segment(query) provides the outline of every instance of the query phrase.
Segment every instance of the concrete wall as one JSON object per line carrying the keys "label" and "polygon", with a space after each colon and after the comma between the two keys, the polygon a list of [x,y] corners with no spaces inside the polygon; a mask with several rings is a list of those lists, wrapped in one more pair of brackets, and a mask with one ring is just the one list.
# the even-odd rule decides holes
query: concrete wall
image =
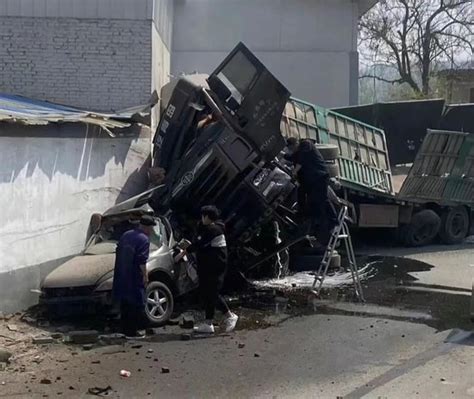
{"label": "concrete wall", "polygon": [[153,4],[154,0],[0,0],[0,15],[7,16],[30,17],[77,18],[108,19],[129,19],[139,20],[150,19],[153,11]]}
{"label": "concrete wall", "polygon": [[150,146],[150,129],[129,132],[127,136],[112,138],[99,129],[76,123],[38,127],[29,127],[13,124],[0,124],[0,208],[2,212],[2,222],[0,226],[0,311],[12,311],[34,303],[37,297],[28,291],[33,288],[38,288],[41,280],[47,272],[58,265],[64,258],[82,251],[91,214],[104,211],[114,204],[140,192],[146,187],[147,158]]}
{"label": "concrete wall", "polygon": [[[171,54],[173,18],[174,6],[173,0],[155,0],[151,32],[152,36],[152,74],[151,79],[152,91],[156,90],[159,94],[162,86],[169,81],[171,72],[170,67]],[[159,121],[159,113],[160,107],[156,106],[152,112],[152,131],[154,131]]]}
{"label": "concrete wall", "polygon": [[117,20],[14,17],[0,17],[0,91],[17,94],[90,109],[111,110],[145,103],[149,98],[151,86],[151,33],[150,22],[145,20]]}
{"label": "concrete wall", "polygon": [[209,73],[239,41],[243,41],[296,96],[329,107],[344,105],[357,102],[357,22],[359,15],[359,3],[351,0],[175,0],[172,64],[172,74],[187,73],[195,71]]}

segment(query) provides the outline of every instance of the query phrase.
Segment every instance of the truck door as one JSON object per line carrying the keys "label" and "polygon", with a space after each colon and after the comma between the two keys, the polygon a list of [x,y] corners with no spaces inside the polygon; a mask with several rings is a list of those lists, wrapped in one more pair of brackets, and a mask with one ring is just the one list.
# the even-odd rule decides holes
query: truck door
{"label": "truck door", "polygon": [[285,141],[280,132],[280,120],[287,101],[290,96],[289,92],[250,51],[243,43],[239,43],[214,72],[208,77],[208,84],[214,95],[222,106],[226,109],[239,128],[240,132],[255,148],[262,156],[264,160],[271,160],[285,147]]}

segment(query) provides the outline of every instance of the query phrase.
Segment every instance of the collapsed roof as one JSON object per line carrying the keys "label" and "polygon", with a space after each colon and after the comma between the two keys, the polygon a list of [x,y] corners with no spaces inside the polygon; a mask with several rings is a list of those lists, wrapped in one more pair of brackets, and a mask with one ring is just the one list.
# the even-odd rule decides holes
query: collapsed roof
{"label": "collapsed roof", "polygon": [[112,136],[114,136],[110,129],[128,127],[134,122],[142,122],[144,117],[149,116],[151,107],[156,103],[156,95],[151,98],[148,104],[138,106],[111,113],[107,113],[81,109],[20,96],[0,93],[0,122],[20,123],[27,125],[46,125],[50,123],[79,122],[99,126]]}

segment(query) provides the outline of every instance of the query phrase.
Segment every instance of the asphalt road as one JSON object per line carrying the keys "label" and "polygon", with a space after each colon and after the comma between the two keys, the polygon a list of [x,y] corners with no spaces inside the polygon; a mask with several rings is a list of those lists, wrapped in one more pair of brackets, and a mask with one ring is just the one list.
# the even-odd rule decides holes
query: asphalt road
{"label": "asphalt road", "polygon": [[[50,353],[41,364],[26,364],[24,372],[0,372],[0,397],[27,398],[60,397],[91,397],[86,392],[93,387],[113,387],[107,397],[128,398],[246,398],[338,398],[474,398],[474,338],[470,331],[468,312],[471,265],[474,259],[474,244],[467,244],[457,248],[433,247],[424,251],[377,249],[381,256],[401,256],[377,265],[383,272],[367,284],[368,304],[327,301],[306,301],[304,293],[290,302],[292,311],[275,313],[275,307],[254,309],[250,302],[242,309],[236,309],[243,316],[240,330],[230,335],[220,335],[213,338],[181,341],[179,327],[168,327],[137,349],[130,342],[124,346],[100,348],[87,351],[74,347],[64,349],[61,358],[54,354],[54,348],[46,348]],[[118,376],[121,369],[131,370],[131,378]],[[51,380],[51,385],[40,384],[42,378]],[[169,368],[170,373],[162,373],[162,367]]]}

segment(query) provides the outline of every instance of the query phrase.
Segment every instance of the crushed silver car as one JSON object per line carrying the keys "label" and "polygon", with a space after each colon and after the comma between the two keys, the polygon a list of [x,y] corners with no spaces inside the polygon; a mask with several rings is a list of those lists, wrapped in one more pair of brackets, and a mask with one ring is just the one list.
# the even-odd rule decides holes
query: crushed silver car
{"label": "crushed silver car", "polygon": [[[40,302],[53,308],[77,305],[112,305],[112,291],[116,244],[123,232],[133,228],[141,216],[153,212],[147,203],[152,194],[158,187],[143,193],[111,208],[102,215],[94,214],[91,219],[85,247],[81,254],[65,262],[49,274],[42,283]],[[196,288],[198,284],[194,264],[191,259],[185,258],[178,263],[174,262],[173,253],[176,243],[171,225],[165,217],[155,217],[157,224],[150,238],[150,254],[147,266],[149,281],[146,292],[146,315],[150,325],[157,326],[165,324],[171,316],[176,298]]]}

